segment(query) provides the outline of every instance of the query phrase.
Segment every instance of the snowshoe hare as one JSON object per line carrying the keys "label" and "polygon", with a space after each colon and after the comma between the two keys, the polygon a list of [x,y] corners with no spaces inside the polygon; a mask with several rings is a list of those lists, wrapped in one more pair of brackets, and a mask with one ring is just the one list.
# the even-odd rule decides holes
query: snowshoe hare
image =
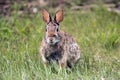
{"label": "snowshoe hare", "polygon": [[42,11],[42,15],[43,19],[46,24],[46,30],[45,35],[43,39],[41,44],[40,51],[41,56],[44,63],[50,63],[52,61],[56,61],[60,66],[61,67],[72,67],[80,58],[80,50],[78,45],[74,39],[69,35],[66,33],[62,31],[60,31],[59,27],[59,23],[63,21],[64,13],[63,15],[63,10],[58,10],[55,15],[54,19],[53,21],[49,13],[44,9]]}

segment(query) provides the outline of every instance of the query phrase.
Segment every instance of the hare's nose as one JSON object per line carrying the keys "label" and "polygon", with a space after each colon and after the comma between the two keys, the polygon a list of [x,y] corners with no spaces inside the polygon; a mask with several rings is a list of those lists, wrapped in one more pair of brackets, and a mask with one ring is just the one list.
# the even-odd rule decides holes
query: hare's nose
{"label": "hare's nose", "polygon": [[51,37],[50,41],[54,40],[52,39]]}
{"label": "hare's nose", "polygon": [[53,39],[53,37],[49,37],[49,40],[52,41]]}
{"label": "hare's nose", "polygon": [[53,41],[52,37],[50,40],[50,43],[54,42]]}

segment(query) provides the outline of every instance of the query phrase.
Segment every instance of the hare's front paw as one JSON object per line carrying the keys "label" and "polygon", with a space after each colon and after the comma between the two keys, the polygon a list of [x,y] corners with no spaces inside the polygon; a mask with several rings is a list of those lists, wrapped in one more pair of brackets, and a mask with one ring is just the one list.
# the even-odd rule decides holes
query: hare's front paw
{"label": "hare's front paw", "polygon": [[66,62],[61,62],[59,63],[60,67],[61,68],[67,67],[66,66]]}
{"label": "hare's front paw", "polygon": [[62,68],[66,67],[67,63],[66,64],[66,59],[63,59],[59,61],[59,65],[61,69]]}
{"label": "hare's front paw", "polygon": [[49,63],[47,59],[44,57],[42,57],[43,63],[48,64]]}

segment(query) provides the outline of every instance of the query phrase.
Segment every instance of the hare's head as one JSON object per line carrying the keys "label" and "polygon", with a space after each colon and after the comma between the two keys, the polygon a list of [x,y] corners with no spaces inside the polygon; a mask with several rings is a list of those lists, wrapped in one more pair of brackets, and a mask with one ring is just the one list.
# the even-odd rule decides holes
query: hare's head
{"label": "hare's head", "polygon": [[44,22],[47,24],[46,27],[46,34],[45,38],[47,43],[51,45],[54,45],[60,41],[59,30],[59,24],[63,19],[63,10],[58,10],[55,15],[54,19],[53,21],[49,13],[44,9],[43,11],[42,9],[42,14]]}

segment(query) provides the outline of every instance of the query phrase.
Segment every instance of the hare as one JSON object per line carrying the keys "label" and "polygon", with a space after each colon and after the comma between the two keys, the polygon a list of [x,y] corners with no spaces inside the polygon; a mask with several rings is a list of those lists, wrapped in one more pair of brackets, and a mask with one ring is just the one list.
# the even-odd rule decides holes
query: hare
{"label": "hare", "polygon": [[40,51],[41,57],[44,63],[50,63],[52,61],[56,61],[59,65],[61,67],[72,67],[80,58],[80,50],[78,45],[74,39],[69,35],[63,31],[62,32],[59,28],[59,23],[63,21],[63,19],[64,15],[63,10],[58,10],[55,15],[54,19],[53,21],[50,15],[47,11],[48,10],[43,9],[42,12],[43,21],[46,23],[46,30],[45,35],[41,43]]}

